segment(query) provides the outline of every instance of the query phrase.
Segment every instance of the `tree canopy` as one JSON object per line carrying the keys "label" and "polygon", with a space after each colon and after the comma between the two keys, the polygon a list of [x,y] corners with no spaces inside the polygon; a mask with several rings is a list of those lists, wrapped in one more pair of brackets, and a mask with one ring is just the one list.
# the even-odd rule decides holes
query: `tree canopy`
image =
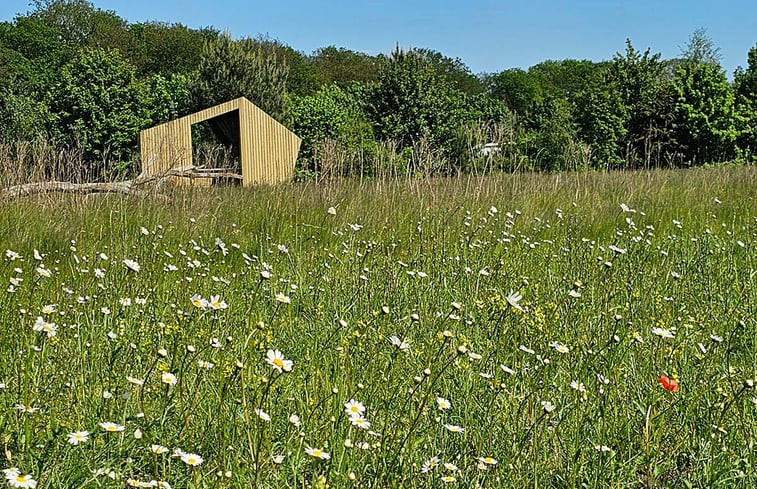
{"label": "tree canopy", "polygon": [[[130,23],[111,10],[96,9],[88,0],[33,0],[31,11],[0,24],[0,143],[44,137],[60,145],[79,148],[99,177],[138,167],[137,135],[141,129],[242,95],[303,136],[301,168],[317,172],[324,145],[339,145],[349,156],[383,158],[382,148],[394,148],[406,157],[422,148],[445,162],[446,171],[460,171],[475,164],[486,142],[501,149],[488,159],[499,167],[557,170],[581,167],[627,168],[676,165],[685,166],[739,159],[751,161],[757,150],[757,44],[746,55],[746,66],[737,70],[731,83],[720,65],[720,50],[703,28],[694,31],[676,59],[664,59],[649,48],[638,50],[629,39],[623,50],[604,62],[573,59],[547,60],[527,68],[509,68],[493,73],[473,74],[462,60],[428,48],[395,49],[390,55],[368,54],[331,44],[306,54],[277,39],[254,37],[235,39],[213,27],[191,28],[178,23],[146,22]],[[219,125],[216,136],[230,133]]]}

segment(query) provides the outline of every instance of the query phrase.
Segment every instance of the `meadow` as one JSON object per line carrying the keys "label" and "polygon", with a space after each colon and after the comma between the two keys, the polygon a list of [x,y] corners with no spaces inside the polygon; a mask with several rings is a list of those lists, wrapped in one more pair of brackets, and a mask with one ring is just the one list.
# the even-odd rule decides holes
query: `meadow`
{"label": "meadow", "polygon": [[497,175],[482,177],[297,183],[273,188],[177,189],[166,199],[117,196],[41,196],[3,203],[0,209],[0,348],[0,461],[8,487],[71,488],[161,487],[165,488],[536,487],[757,487],[756,299],[757,172],[750,166],[666,171]]}

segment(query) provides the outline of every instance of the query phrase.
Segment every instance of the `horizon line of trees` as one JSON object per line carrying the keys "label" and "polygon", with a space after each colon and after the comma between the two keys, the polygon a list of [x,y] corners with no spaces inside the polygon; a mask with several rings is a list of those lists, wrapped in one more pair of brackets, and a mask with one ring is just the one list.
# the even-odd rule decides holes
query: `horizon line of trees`
{"label": "horizon line of trees", "polygon": [[[331,173],[371,175],[391,165],[393,171],[447,173],[485,169],[557,170],[587,168],[680,167],[730,161],[752,162],[757,151],[757,44],[748,51],[746,68],[738,68],[731,83],[721,65],[718,49],[702,28],[695,31],[677,59],[665,60],[649,49],[638,51],[628,39],[624,50],[608,61],[573,60],[545,61],[525,70],[516,68],[475,76],[463,62],[429,49],[415,48],[374,56],[330,45],[307,55],[277,40],[265,38],[234,39],[212,27],[192,29],[182,25],[155,22],[129,23],[112,11],[95,8],[88,0],[34,0],[32,11],[0,24],[0,142],[11,148],[15,142],[45,138],[57,146],[78,148],[97,179],[138,172],[138,133],[143,129],[238,96],[245,96],[304,139],[297,165],[299,175]],[[198,140],[207,144],[229,144],[228,134],[212,124],[196,130]],[[480,150],[485,143],[497,143],[497,150],[487,153]]]}

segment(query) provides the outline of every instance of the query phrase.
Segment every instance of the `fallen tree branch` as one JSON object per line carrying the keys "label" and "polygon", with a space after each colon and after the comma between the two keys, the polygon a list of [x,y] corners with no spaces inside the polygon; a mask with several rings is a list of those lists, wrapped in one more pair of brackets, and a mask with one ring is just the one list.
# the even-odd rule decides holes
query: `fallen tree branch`
{"label": "fallen tree branch", "polygon": [[[145,170],[134,179],[117,182],[105,182],[75,183],[59,181],[35,182],[11,186],[0,190],[0,200],[10,200],[33,195],[52,193],[93,194],[102,193],[118,193],[139,196],[146,196],[151,193],[155,195],[158,190],[171,178],[223,178],[242,179],[241,175],[233,173],[221,172],[199,172],[197,167],[191,165],[175,168],[159,174],[148,175]],[[153,184],[150,190],[142,190],[149,184]],[[147,169],[152,165],[148,164]]]}

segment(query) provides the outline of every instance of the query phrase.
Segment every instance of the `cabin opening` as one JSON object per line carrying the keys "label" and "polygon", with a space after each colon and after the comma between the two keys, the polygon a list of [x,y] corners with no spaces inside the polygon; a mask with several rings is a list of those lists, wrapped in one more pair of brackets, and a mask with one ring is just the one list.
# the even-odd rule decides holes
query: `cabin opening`
{"label": "cabin opening", "polygon": [[191,125],[192,151],[192,163],[197,167],[200,174],[205,173],[224,174],[224,176],[211,178],[210,185],[242,185],[241,146],[240,110],[234,110]]}

